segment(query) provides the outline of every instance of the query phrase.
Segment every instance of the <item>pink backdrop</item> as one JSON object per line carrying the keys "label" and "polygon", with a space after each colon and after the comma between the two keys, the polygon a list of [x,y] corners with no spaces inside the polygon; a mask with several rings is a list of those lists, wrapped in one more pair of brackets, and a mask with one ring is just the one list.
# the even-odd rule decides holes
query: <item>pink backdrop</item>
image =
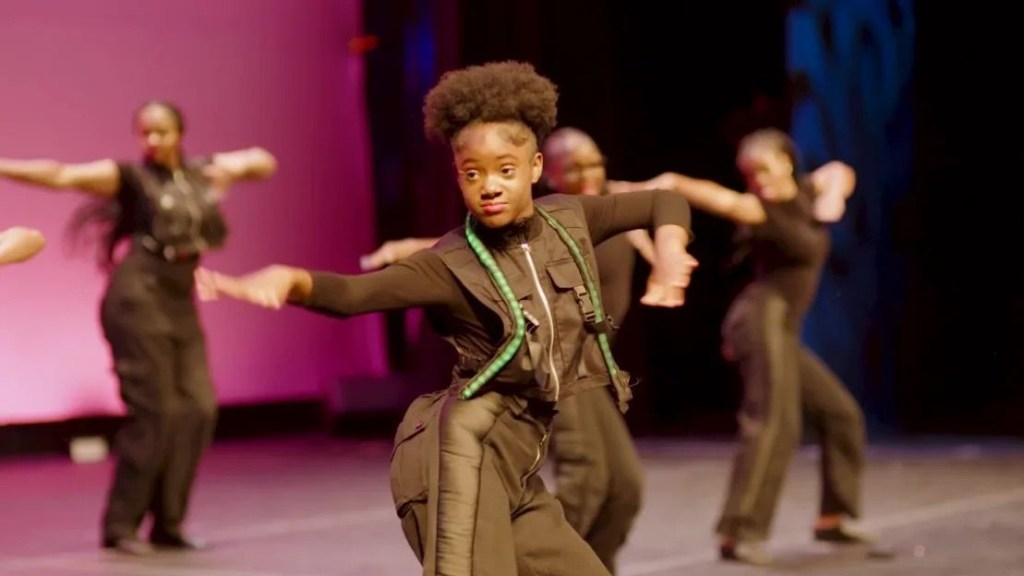
{"label": "pink backdrop", "polygon": [[[277,156],[280,170],[271,181],[238,186],[225,207],[233,233],[225,250],[208,258],[207,266],[238,273],[276,262],[355,273],[358,255],[373,246],[369,145],[363,98],[363,64],[346,46],[360,29],[359,0],[180,0],[173,2],[129,0],[21,0],[4,2],[0,24],[0,156],[81,161],[107,157],[136,159],[130,113],[143,100],[162,97],[182,106],[189,124],[185,144],[191,155],[262,144]],[[0,423],[60,420],[69,417],[120,413],[122,409],[98,321],[98,304],[106,280],[93,264],[92,251],[68,253],[61,238],[68,218],[82,197],[0,181],[0,228],[18,224],[38,227],[51,239],[48,249],[33,262],[0,270]],[[382,327],[378,316],[337,321],[292,308],[273,313],[229,301],[202,305],[215,379],[222,405],[320,397],[326,385],[341,375],[385,373]]]}

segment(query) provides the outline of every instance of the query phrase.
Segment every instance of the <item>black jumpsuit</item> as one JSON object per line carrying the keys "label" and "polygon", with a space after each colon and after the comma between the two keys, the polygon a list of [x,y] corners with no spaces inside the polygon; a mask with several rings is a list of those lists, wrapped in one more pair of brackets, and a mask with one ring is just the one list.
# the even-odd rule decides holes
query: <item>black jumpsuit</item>
{"label": "black jumpsuit", "polygon": [[121,183],[117,199],[126,223],[133,229],[131,248],[112,273],[101,307],[101,324],[111,351],[122,398],[127,408],[128,421],[118,434],[117,445],[119,458],[102,523],[104,543],[134,536],[147,512],[153,516],[150,538],[158,542],[178,540],[199,460],[211,440],[216,420],[217,404],[208,365],[205,339],[193,297],[193,273],[204,250],[221,246],[226,236],[226,227],[218,206],[218,197],[201,173],[202,162],[193,162],[174,172],[151,164],[119,164]]}
{"label": "black jumpsuit", "polygon": [[800,341],[800,329],[805,314],[815,297],[830,244],[828,229],[813,216],[814,193],[808,181],[802,181],[795,199],[785,202],[762,202],[768,219],[751,230],[756,279],[736,298],[723,323],[723,343],[727,355],[736,359],[744,384],[744,395],[738,417],[740,442],[723,512],[717,527],[718,534],[742,541],[757,541],[767,538],[788,466],[801,437],[802,413],[818,434],[822,449],[821,462],[822,487],[820,509],[822,514],[845,514],[856,518],[860,511],[860,484],[865,438],[863,416],[858,405],[831,370]]}

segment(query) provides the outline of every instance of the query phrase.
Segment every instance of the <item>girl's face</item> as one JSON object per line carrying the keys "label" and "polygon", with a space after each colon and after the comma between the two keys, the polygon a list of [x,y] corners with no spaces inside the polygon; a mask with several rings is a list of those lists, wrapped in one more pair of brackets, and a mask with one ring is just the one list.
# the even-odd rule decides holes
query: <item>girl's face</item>
{"label": "girl's face", "polygon": [[532,186],[540,179],[544,160],[538,150],[535,135],[524,125],[517,122],[482,122],[468,125],[453,139],[452,146],[459,185],[466,207],[480,223],[489,228],[500,228],[533,216]]}
{"label": "girl's face", "polygon": [[780,201],[790,198],[795,194],[796,186],[793,162],[785,151],[778,148],[764,145],[755,145],[742,150],[737,159],[737,166],[744,177],[748,190],[763,199],[769,201]]}
{"label": "girl's face", "polygon": [[136,130],[143,151],[147,159],[164,166],[171,166],[180,161],[180,151],[182,135],[178,121],[174,114],[165,107],[158,105],[149,105],[140,111],[136,120]]}

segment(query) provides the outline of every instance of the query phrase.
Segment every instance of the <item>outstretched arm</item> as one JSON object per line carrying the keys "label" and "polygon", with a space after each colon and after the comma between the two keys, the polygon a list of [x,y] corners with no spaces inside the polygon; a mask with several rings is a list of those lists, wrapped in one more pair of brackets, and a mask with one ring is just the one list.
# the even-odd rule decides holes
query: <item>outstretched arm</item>
{"label": "outstretched arm", "polygon": [[759,199],[753,195],[735,191],[709,180],[693,178],[673,172],[666,172],[656,177],[643,182],[620,182],[617,187],[609,188],[613,192],[630,192],[659,189],[672,191],[683,195],[693,207],[741,225],[755,225],[764,222],[766,215]]}
{"label": "outstretched arm", "polygon": [[258,180],[267,179],[276,172],[277,166],[276,158],[268,151],[260,147],[254,147],[246,149],[212,154],[210,165],[205,168],[206,174],[219,186],[226,187],[235,182],[243,180]]}
{"label": "outstretched arm", "polygon": [[641,299],[641,303],[655,306],[676,307],[683,304],[683,293],[689,282],[692,271],[697,265],[697,261],[685,250],[692,238],[690,231],[690,214],[689,205],[683,197],[666,190],[654,190],[643,192],[602,196],[576,196],[584,211],[592,241],[595,245],[614,235],[636,229],[654,229],[654,262],[646,293]]}
{"label": "outstretched arm", "polygon": [[627,194],[613,194],[602,196],[592,196],[580,195],[572,197],[581,205],[586,219],[592,242],[596,245],[615,235],[637,229],[656,229],[665,225],[673,225],[682,229],[689,239],[690,217],[690,207],[685,198],[665,190],[646,190]]}
{"label": "outstretched arm", "polygon": [[428,249],[436,243],[439,238],[403,238],[405,239],[387,241],[373,252],[360,258],[360,266],[363,271],[369,271],[379,269],[404,259],[422,250]]}
{"label": "outstretched arm", "polygon": [[77,164],[67,164],[48,159],[32,160],[17,160],[0,158],[0,177],[57,190],[72,189],[100,196],[114,196],[120,185],[120,172],[115,160],[109,159]]}
{"label": "outstretched arm", "polygon": [[45,246],[45,240],[43,236],[38,230],[20,227],[13,227],[0,232],[0,265],[4,265],[24,262],[30,259],[40,252]]}
{"label": "outstretched arm", "polygon": [[[653,240],[646,229],[636,229],[626,233],[628,241],[647,263],[653,266],[656,258]],[[607,181],[608,190],[613,194],[623,192],[643,190],[649,190],[652,188],[632,188],[636,183],[621,181]]]}
{"label": "outstretched arm", "polygon": [[856,185],[856,174],[852,167],[840,161],[831,161],[821,166],[810,174],[810,179],[815,192],[814,212],[817,219],[823,222],[836,222],[840,220],[845,211],[846,200],[852,193]]}
{"label": "outstretched arm", "polygon": [[197,293],[202,300],[209,301],[224,296],[267,308],[278,309],[287,304],[292,304],[335,317],[347,317],[361,314],[414,307],[451,304],[462,296],[450,273],[436,254],[425,250],[380,271],[358,275],[343,275],[278,265],[273,265],[244,276],[231,276],[203,269],[196,272]]}

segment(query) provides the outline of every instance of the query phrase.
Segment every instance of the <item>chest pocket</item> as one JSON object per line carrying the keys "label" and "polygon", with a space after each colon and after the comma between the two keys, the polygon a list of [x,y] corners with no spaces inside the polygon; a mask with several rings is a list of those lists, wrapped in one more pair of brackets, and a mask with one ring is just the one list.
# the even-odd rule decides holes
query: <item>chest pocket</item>
{"label": "chest pocket", "polygon": [[554,288],[560,292],[571,292],[584,322],[588,327],[596,324],[596,313],[592,299],[582,275],[574,260],[570,259],[552,263],[546,268]]}

